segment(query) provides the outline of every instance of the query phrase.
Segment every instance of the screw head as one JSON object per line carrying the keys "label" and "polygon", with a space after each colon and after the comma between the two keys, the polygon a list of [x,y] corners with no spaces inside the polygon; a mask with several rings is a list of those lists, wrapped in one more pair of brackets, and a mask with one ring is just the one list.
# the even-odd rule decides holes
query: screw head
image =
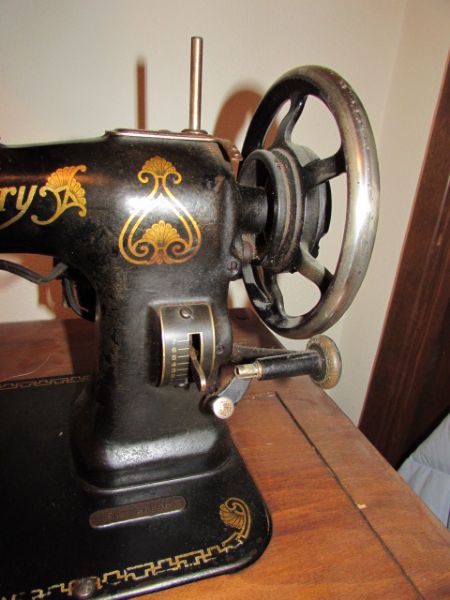
{"label": "screw head", "polygon": [[96,590],[96,585],[95,581],[91,579],[84,578],[77,581],[73,587],[72,592],[72,596],[77,600],[88,600],[92,597]]}
{"label": "screw head", "polygon": [[184,307],[180,309],[179,313],[182,318],[187,319],[192,318],[193,314],[191,309],[187,307]]}
{"label": "screw head", "polygon": [[239,264],[237,260],[230,260],[227,266],[227,268],[230,274],[235,275],[239,272]]}

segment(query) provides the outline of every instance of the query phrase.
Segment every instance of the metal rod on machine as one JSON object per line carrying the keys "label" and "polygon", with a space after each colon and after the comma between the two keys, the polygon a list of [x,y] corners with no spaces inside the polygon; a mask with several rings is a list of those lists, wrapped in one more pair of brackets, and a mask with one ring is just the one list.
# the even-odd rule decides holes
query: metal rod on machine
{"label": "metal rod on machine", "polygon": [[189,129],[193,131],[201,131],[201,106],[202,84],[202,67],[203,45],[203,39],[200,37],[191,37],[191,53],[190,76],[190,96],[189,119]]}

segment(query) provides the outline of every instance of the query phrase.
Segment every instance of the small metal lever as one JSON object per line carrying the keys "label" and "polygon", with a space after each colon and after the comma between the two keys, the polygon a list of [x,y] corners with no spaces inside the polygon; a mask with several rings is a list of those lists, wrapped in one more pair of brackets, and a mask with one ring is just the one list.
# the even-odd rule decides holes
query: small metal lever
{"label": "small metal lever", "polygon": [[195,383],[198,389],[202,392],[206,391],[207,387],[207,379],[204,371],[198,359],[197,353],[191,342],[190,342],[189,351],[189,357],[191,369],[191,373]]}
{"label": "small metal lever", "polygon": [[212,396],[206,398],[206,403],[207,409],[221,419],[228,419],[234,413],[234,407],[241,399],[247,390],[251,382],[250,379],[239,378],[235,376],[227,385],[227,386],[218,393]]}

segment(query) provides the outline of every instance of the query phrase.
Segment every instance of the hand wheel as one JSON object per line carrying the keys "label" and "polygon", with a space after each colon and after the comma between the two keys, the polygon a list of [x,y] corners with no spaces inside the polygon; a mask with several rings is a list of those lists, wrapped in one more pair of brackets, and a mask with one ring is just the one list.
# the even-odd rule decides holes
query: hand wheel
{"label": "hand wheel", "polygon": [[[340,318],[350,305],[364,278],[374,243],[378,212],[379,180],[376,148],[368,118],[360,101],[349,85],[336,73],[323,67],[308,66],[292,70],[279,79],[269,90],[260,103],[250,124],[243,148],[243,159],[238,178],[240,185],[265,188],[268,201],[268,216],[265,231],[256,238],[255,249],[256,258],[243,269],[243,278],[251,300],[258,314],[271,329],[283,336],[293,338],[308,338],[329,328]],[[293,144],[291,137],[292,131],[302,112],[308,95],[321,99],[335,119],[340,134],[341,146],[334,155],[321,159],[311,149]],[[328,230],[331,211],[331,195],[329,181],[344,172],[347,179],[347,210],[344,234],[335,273],[331,274],[317,259],[320,239]],[[279,272],[299,272],[317,285],[321,294],[319,301],[310,311],[303,315],[291,316],[286,313],[282,294],[276,279]],[[277,130],[274,141],[269,149],[262,148],[271,125],[279,110],[287,101],[290,105]]]}

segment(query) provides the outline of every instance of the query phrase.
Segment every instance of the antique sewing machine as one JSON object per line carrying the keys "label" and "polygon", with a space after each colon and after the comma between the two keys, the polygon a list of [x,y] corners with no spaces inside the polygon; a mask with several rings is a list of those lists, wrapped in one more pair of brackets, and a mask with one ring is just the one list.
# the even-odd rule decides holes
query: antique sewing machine
{"label": "antique sewing machine", "polygon": [[[2,259],[0,267],[39,283],[59,278],[68,304],[82,317],[95,320],[98,354],[94,375],[3,385],[0,406],[0,460],[2,533],[0,537],[0,594],[2,598],[123,598],[246,567],[260,556],[271,539],[270,515],[230,437],[226,422],[252,380],[308,374],[324,388],[336,384],[340,370],[339,354],[330,339],[317,335],[333,325],[350,305],[365,275],[375,236],[379,182],[376,151],[367,115],[353,90],[339,75],[323,67],[298,67],[280,78],[264,96],[250,124],[241,155],[231,142],[208,135],[200,125],[201,71],[201,40],[192,38],[190,127],[180,133],[120,129],[93,140],[28,146],[0,146],[0,252],[36,253],[54,256],[54,269],[45,277]],[[258,317],[273,331],[288,338],[312,338],[304,352],[244,347],[233,343],[227,301],[230,281],[242,277]],[[334,116],[342,139],[335,155],[320,159],[311,149],[294,144],[290,136],[309,95],[321,99]],[[344,239],[334,275],[318,261],[319,244],[329,227],[332,200],[329,181],[343,173],[347,180],[347,212]],[[276,276],[297,271],[319,287],[321,299],[306,315],[287,315]],[[284,102],[290,103],[268,148],[267,133]],[[232,363],[233,369],[228,377],[221,372]]]}

